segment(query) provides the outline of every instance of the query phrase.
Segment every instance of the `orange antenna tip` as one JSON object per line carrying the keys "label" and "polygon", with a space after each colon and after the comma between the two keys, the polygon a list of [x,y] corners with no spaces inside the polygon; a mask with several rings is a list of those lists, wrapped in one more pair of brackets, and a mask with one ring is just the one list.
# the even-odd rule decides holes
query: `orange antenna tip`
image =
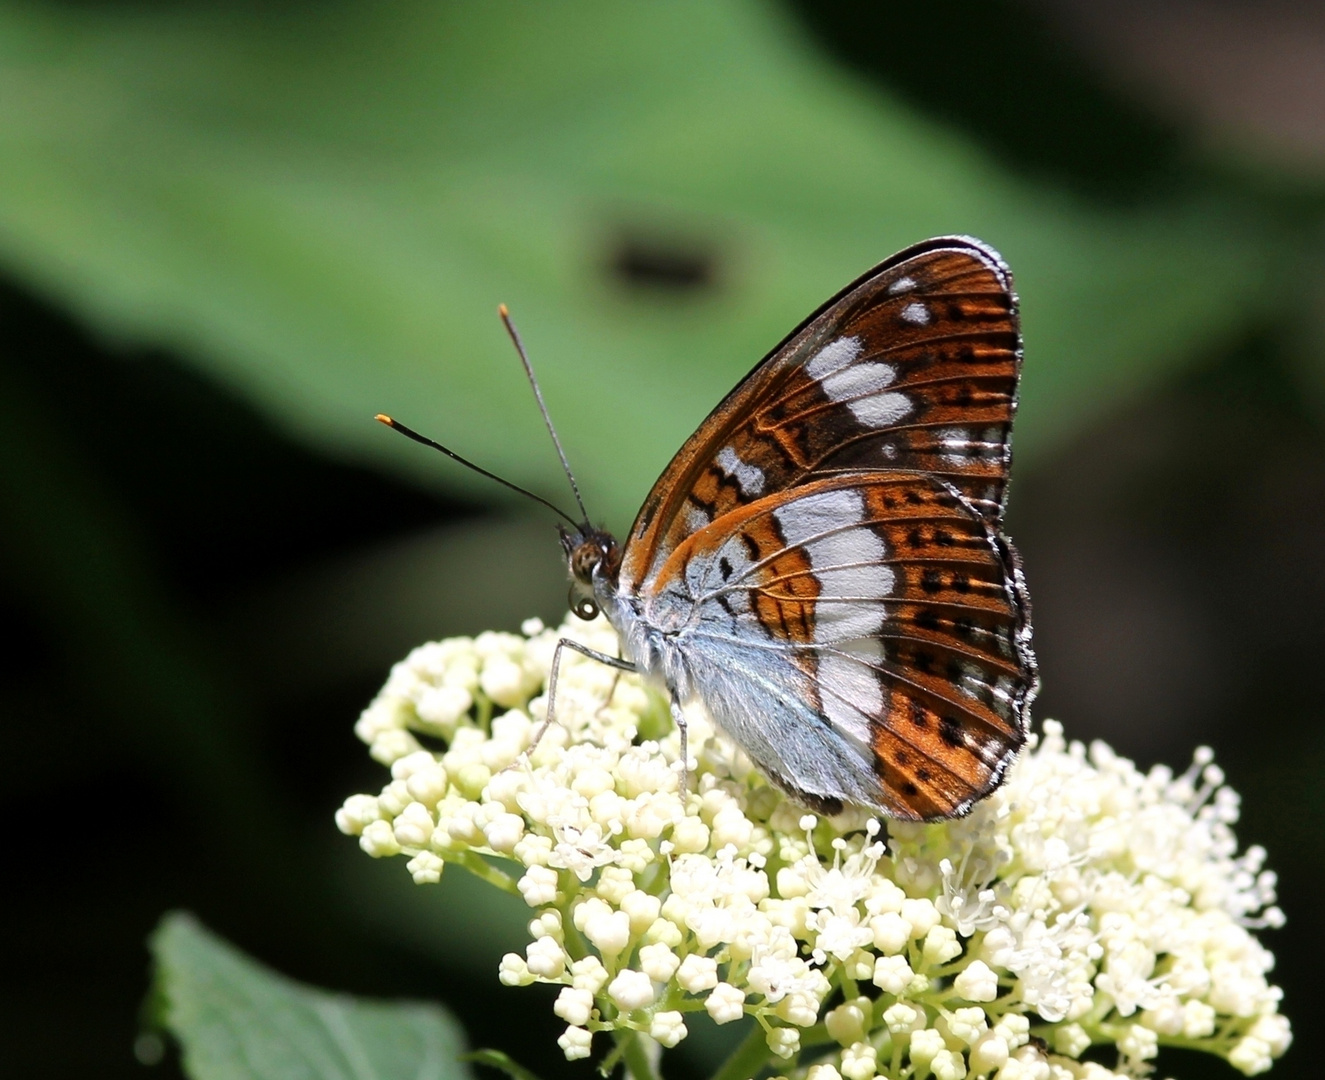
{"label": "orange antenna tip", "polygon": [[509,311],[507,307],[504,303],[500,303],[498,309],[500,317],[505,320],[509,317]]}
{"label": "orange antenna tip", "polygon": [[385,414],[379,414],[381,413],[375,415],[375,420],[388,426],[392,426],[394,422],[391,417]]}

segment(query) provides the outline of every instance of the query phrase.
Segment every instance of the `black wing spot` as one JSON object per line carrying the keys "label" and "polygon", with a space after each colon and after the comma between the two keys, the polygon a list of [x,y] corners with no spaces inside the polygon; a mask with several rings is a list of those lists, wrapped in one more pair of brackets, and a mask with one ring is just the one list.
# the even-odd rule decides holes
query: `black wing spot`
{"label": "black wing spot", "polygon": [[959,593],[964,594],[970,592],[971,584],[969,576],[963,572],[955,572],[952,577],[951,588]]}
{"label": "black wing spot", "polygon": [[913,665],[920,673],[929,674],[933,672],[935,665],[935,659],[934,655],[924,650],[917,650],[914,655],[913,661]]}
{"label": "black wing spot", "polygon": [[949,547],[955,543],[955,539],[952,533],[945,529],[937,527],[934,531],[934,541],[938,546]]}
{"label": "black wing spot", "polygon": [[961,616],[954,621],[953,627],[956,634],[964,640],[968,640],[975,635],[975,626],[972,620],[966,616]]}
{"label": "black wing spot", "polygon": [[897,750],[894,756],[895,763],[900,766],[907,766],[910,762],[910,754],[905,750]]}
{"label": "black wing spot", "polygon": [[916,784],[910,781],[905,781],[900,787],[901,792],[905,795],[910,796],[915,796],[920,793]]}
{"label": "black wing spot", "polygon": [[929,724],[929,716],[927,711],[921,703],[913,699],[910,699],[910,719],[912,724],[918,728],[926,728]]}
{"label": "black wing spot", "polygon": [[931,569],[927,569],[922,573],[921,582],[921,586],[924,591],[932,594],[941,591],[943,586],[941,576],[937,570]]}
{"label": "black wing spot", "polygon": [[912,548],[918,548],[923,546],[924,540],[922,532],[919,528],[913,528],[908,532],[907,539],[908,545]]}
{"label": "black wing spot", "polygon": [[956,718],[949,716],[940,717],[939,733],[942,740],[950,746],[956,748],[962,746],[964,742],[961,723]]}
{"label": "black wing spot", "polygon": [[745,546],[749,557],[751,561],[755,561],[759,558],[760,552],[759,546],[756,540],[748,533],[743,532],[739,534],[741,540]]}
{"label": "black wing spot", "polygon": [[906,502],[912,505],[923,505],[924,500],[920,493],[914,490],[907,490],[904,497]]}
{"label": "black wing spot", "polygon": [[942,626],[942,621],[936,613],[930,609],[927,608],[920,611],[915,617],[915,624],[919,627],[931,631],[939,631]]}
{"label": "black wing spot", "polygon": [[730,580],[733,570],[730,561],[723,555],[719,560],[719,566],[720,572],[724,581]]}
{"label": "black wing spot", "polygon": [[916,770],[915,774],[918,779],[923,782],[928,782],[932,777],[931,771],[925,767],[921,767]]}

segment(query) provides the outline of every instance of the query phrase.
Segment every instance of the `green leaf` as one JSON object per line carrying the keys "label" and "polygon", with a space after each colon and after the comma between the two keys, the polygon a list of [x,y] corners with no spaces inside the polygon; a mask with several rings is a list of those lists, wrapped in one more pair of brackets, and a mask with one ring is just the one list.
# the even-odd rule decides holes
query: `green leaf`
{"label": "green leaf", "polygon": [[473,1074],[461,1060],[463,1036],[454,1020],[442,1008],[428,1003],[370,1001],[316,989],[281,976],[249,958],[202,927],[191,915],[177,913],[167,916],[151,940],[157,967],[155,993],[164,1024],[181,1044],[186,1072],[196,1080],[430,1080],[468,1080]]}
{"label": "green leaf", "polygon": [[[565,486],[494,310],[506,300],[520,324],[594,514],[623,525],[670,454],[742,373],[822,300],[888,253],[932,234],[974,233],[1001,249],[1019,278],[1028,351],[1017,451],[1035,453],[1262,318],[1286,242],[1256,213],[1221,193],[1177,195],[1163,205],[1111,210],[1014,177],[971,144],[831,64],[777,6],[748,0],[532,5],[506,0],[464,5],[409,0],[392,5],[0,5],[0,261],[109,332],[171,346],[249,396],[285,426],[330,453],[371,459],[456,488],[482,482],[369,422],[386,410],[519,483],[561,496]],[[711,264],[712,286],[674,294],[628,288],[609,269],[622,241],[679,245]]]}

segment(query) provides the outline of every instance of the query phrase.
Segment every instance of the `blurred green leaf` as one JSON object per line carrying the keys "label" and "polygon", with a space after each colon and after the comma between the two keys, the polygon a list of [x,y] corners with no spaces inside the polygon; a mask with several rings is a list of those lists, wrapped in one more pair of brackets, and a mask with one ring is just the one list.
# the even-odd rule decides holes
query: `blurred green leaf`
{"label": "blurred green leaf", "polygon": [[165,1024],[182,1045],[186,1072],[196,1080],[300,1080],[318,1078],[329,1080],[406,1080],[469,1080],[473,1073],[461,1059],[464,1038],[453,1020],[437,1005],[414,1002],[376,1002],[326,992],[288,980],[257,963],[203,928],[192,916],[178,913],[166,917],[151,941],[157,965],[156,994],[163,1003]]}
{"label": "blurred green leaf", "polygon": [[[439,4],[38,6],[0,3],[0,260],[110,333],[170,345],[247,394],[300,435],[332,453],[379,459],[451,487],[476,481],[368,422],[386,409],[519,482],[555,493],[565,488],[493,309],[506,300],[520,323],[594,512],[622,524],[678,444],[742,373],[820,301],[884,255],[931,234],[970,232],[998,246],[1019,276],[1028,353],[1018,447],[1032,452],[1262,317],[1282,241],[1252,215],[1213,195],[1130,211],[1106,210],[1015,179],[959,136],[927,121],[827,61],[776,6],[741,0],[642,5]],[[711,278],[711,288],[631,289],[610,269],[625,244],[680,249]]]}

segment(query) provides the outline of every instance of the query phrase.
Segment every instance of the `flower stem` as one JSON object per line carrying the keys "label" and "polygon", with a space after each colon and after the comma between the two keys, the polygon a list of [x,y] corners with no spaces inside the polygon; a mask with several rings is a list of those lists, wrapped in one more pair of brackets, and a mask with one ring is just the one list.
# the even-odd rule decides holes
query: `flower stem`
{"label": "flower stem", "polygon": [[620,1054],[631,1080],[661,1080],[655,1072],[645,1042],[636,1031],[619,1029],[614,1033],[617,1043],[616,1052]]}
{"label": "flower stem", "polygon": [[464,852],[457,855],[448,855],[445,860],[460,865],[486,882],[510,894],[520,895],[515,879],[492,866],[480,856],[471,852]]}
{"label": "flower stem", "polygon": [[711,1078],[711,1080],[747,1080],[757,1075],[770,1058],[771,1052],[768,1047],[763,1027],[758,1024],[753,1024],[748,1035]]}

